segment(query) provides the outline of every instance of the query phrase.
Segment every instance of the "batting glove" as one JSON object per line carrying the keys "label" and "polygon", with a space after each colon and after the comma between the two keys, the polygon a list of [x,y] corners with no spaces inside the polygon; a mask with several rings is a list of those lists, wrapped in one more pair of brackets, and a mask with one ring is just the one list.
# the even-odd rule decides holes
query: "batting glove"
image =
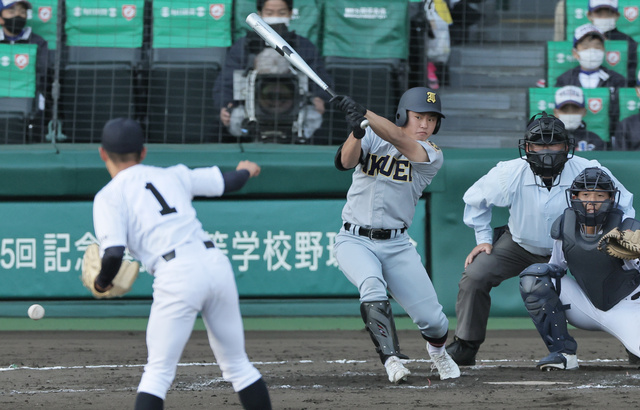
{"label": "batting glove", "polygon": [[338,95],[330,100],[330,102],[337,102],[338,108],[346,114],[357,113],[364,117],[367,111],[366,108],[354,101],[351,97],[343,95]]}
{"label": "batting glove", "polygon": [[362,139],[365,134],[365,130],[361,128],[360,124],[367,119],[362,115],[355,112],[351,112],[345,117],[353,134],[356,139]]}

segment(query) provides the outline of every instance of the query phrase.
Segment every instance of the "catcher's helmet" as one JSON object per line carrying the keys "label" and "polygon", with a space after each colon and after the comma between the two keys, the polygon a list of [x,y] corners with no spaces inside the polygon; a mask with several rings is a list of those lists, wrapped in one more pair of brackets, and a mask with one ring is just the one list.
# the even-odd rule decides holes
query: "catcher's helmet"
{"label": "catcher's helmet", "polygon": [[[575,144],[573,138],[570,138],[561,120],[543,111],[543,112],[532,117],[527,125],[524,138],[519,141],[519,147],[520,157],[526,156],[526,161],[529,163],[533,173],[544,179],[551,179],[552,183],[561,172],[567,160],[573,156]],[[530,145],[546,145],[565,144],[564,148],[560,150],[542,149],[532,150]],[[541,185],[545,185],[543,180]]]}
{"label": "catcher's helmet", "polygon": [[441,105],[440,98],[434,90],[424,87],[415,87],[406,91],[402,96],[399,102],[395,118],[396,125],[401,127],[407,124],[407,110],[409,110],[420,113],[426,112],[429,113],[437,113],[439,117],[435,128],[433,134],[437,133],[440,127],[442,118],[445,118],[441,111]]}
{"label": "catcher's helmet", "polygon": [[[616,187],[611,177],[603,170],[597,167],[591,167],[584,170],[575,178],[570,188],[566,189],[566,197],[568,205],[575,213],[578,221],[581,225],[590,226],[599,226],[603,224],[613,208],[618,206],[620,192]],[[598,200],[583,202],[579,197],[579,193],[586,191],[595,191],[608,193],[609,197],[602,200]],[[601,203],[599,209],[589,213],[586,205],[596,203]]]}

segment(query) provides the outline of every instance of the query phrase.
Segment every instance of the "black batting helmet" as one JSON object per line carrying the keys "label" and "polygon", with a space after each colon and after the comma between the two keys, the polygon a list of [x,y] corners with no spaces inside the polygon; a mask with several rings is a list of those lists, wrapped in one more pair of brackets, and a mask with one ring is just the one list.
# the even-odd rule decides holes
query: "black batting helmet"
{"label": "black batting helmet", "polygon": [[[531,168],[534,173],[544,179],[555,179],[561,172],[567,160],[573,156],[574,148],[574,140],[569,135],[565,128],[563,122],[554,116],[544,112],[537,114],[532,117],[527,125],[524,138],[519,141],[519,149],[521,157],[525,157]],[[560,150],[544,149],[539,149],[533,150],[531,145],[547,145],[564,144],[564,148]]]}
{"label": "black batting helmet", "polygon": [[421,113],[425,112],[430,113],[437,113],[439,117],[435,128],[433,134],[437,133],[440,127],[441,119],[446,117],[441,113],[441,103],[440,98],[434,90],[424,87],[416,87],[408,90],[403,94],[399,102],[395,118],[396,125],[401,127],[407,124],[407,110]]}

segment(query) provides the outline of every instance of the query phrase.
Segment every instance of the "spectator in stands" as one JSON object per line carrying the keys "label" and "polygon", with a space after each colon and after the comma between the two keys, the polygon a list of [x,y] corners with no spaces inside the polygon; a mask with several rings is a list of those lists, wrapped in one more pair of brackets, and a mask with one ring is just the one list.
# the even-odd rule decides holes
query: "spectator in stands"
{"label": "spectator in stands", "polygon": [[574,86],[566,86],[557,90],[555,94],[555,104],[554,115],[564,123],[565,129],[569,132],[569,137],[574,139],[576,151],[605,150],[605,142],[596,134],[587,130],[587,126],[583,119],[586,113],[584,94],[581,88]]}
{"label": "spectator in stands", "polygon": [[560,87],[571,85],[588,89],[600,87],[608,87],[610,91],[610,100],[609,111],[611,127],[610,131],[613,135],[619,114],[618,89],[627,85],[627,79],[620,74],[603,66],[605,55],[605,38],[603,33],[595,26],[591,24],[585,24],[575,28],[572,55],[579,61],[579,66],[569,70],[558,77],[555,86]]}
{"label": "spectator in stands", "polygon": [[[633,151],[640,150],[640,113],[632,115],[619,122],[616,128],[613,140],[613,149],[616,150]],[[639,73],[636,81],[636,92],[640,100],[640,73]]]}
{"label": "spectator in stands", "polygon": [[48,45],[46,40],[33,32],[31,27],[26,26],[27,20],[27,10],[32,10],[32,6],[28,1],[18,0],[0,0],[0,24],[3,28],[0,32],[0,43],[7,44],[37,44],[36,68],[37,76],[37,88],[39,94],[38,108],[44,111],[44,96],[46,95],[48,58]]}
{"label": "spectator in stands", "polygon": [[628,44],[628,86],[633,87],[635,82],[637,63],[637,42],[630,36],[620,31],[615,27],[620,16],[618,9],[618,0],[589,0],[589,10],[587,14],[588,19],[602,32],[607,40],[625,40]]}
{"label": "spectator in stands", "polygon": [[[238,101],[234,100],[233,89],[233,78],[235,70],[253,70],[255,57],[267,46],[263,40],[251,30],[246,36],[239,39],[232,45],[227,54],[224,66],[214,86],[213,93],[215,107],[219,110],[219,117],[221,122],[225,127],[229,127],[233,109],[238,106]],[[324,67],[324,62],[319,52],[313,43],[308,39],[288,30],[288,26],[293,12],[293,0],[257,0],[257,6],[258,14],[296,50],[301,57],[328,85],[333,84]],[[325,111],[325,103],[329,101],[328,95],[314,83],[310,82],[309,89],[311,96],[310,102],[318,113],[322,115]]]}

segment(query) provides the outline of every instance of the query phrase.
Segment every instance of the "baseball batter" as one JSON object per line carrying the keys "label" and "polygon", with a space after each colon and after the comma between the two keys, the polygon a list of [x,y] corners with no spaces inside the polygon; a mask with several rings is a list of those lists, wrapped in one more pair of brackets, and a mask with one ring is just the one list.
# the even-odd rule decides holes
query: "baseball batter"
{"label": "baseball batter", "polygon": [[[617,206],[620,194],[611,177],[601,168],[593,167],[586,169],[577,176],[566,194],[569,206],[552,226],[551,235],[555,240],[550,261],[546,264],[535,264],[525,269],[520,275],[520,289],[525,305],[550,353],[536,365],[543,370],[570,370],[579,368],[576,352],[578,343],[567,332],[567,322],[580,329],[604,331],[619,339],[630,353],[640,356],[640,260],[622,260],[597,250],[598,242],[603,235],[615,228],[634,231],[640,229],[640,222],[632,218],[625,218],[624,214]],[[565,275],[568,267],[572,276]]]}
{"label": "baseball batter", "polygon": [[[335,254],[340,268],[348,279],[359,289],[361,315],[391,382],[398,383],[405,381],[410,372],[399,359],[407,359],[400,349],[387,292],[402,306],[417,325],[427,343],[427,350],[442,379],[460,377],[460,370],[444,349],[448,331],[448,321],[442,310],[433,286],[417,251],[410,242],[407,230],[411,225],[418,200],[444,162],[441,150],[427,139],[438,131],[442,118],[440,97],[432,89],[417,87],[405,92],[399,103],[394,124],[359,105],[349,97],[338,96],[339,106],[345,113],[352,131],[345,142],[338,150],[335,160],[336,167],[340,170],[354,169],[352,182],[342,214],[343,226],[336,237]],[[365,131],[359,126],[366,117],[371,125]]]}
{"label": "baseball batter", "polygon": [[194,196],[218,196],[241,188],[249,178],[259,175],[260,167],[251,161],[241,161],[235,171],[222,173],[218,167],[190,169],[183,165],[164,168],[141,165],[147,153],[142,129],[138,123],[129,119],[120,118],[108,121],[103,130],[100,156],[113,179],[95,196],[93,211],[95,232],[103,254],[101,271],[94,284],[97,291],[108,291],[121,264],[126,246],[134,258],[140,261],[154,277],[152,305],[147,330],[148,361],[138,388],[135,409],[162,409],[167,392],[175,376],[177,364],[192,331],[197,315],[201,313],[208,332],[210,344],[225,380],[231,382],[245,409],[271,409],[267,387],[259,372],[250,362],[245,351],[243,329],[234,274],[229,260],[211,241],[198,220],[191,202]]}

